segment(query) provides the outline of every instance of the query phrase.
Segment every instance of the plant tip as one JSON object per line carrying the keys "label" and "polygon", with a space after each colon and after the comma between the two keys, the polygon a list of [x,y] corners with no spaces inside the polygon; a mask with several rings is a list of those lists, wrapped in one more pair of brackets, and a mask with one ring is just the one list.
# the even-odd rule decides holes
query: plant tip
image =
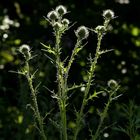
{"label": "plant tip", "polygon": [[89,32],[87,28],[85,26],[82,26],[78,27],[78,28],[75,33],[78,39],[82,40],[87,38],[89,36]]}
{"label": "plant tip", "polygon": [[104,11],[103,12],[103,17],[108,20],[110,20],[114,18],[114,12],[112,10],[108,9]]}
{"label": "plant tip", "polygon": [[29,45],[24,44],[20,46],[19,51],[22,53],[29,52],[30,50],[30,49]]}
{"label": "plant tip", "polygon": [[118,84],[115,80],[111,79],[112,80],[109,80],[107,84],[108,84],[108,86],[112,89],[116,88]]}
{"label": "plant tip", "polygon": [[62,24],[58,22],[55,22],[53,26],[55,30],[57,30],[58,31],[61,27],[62,29]]}
{"label": "plant tip", "polygon": [[56,11],[50,11],[47,15],[48,19],[52,20],[53,21],[57,19],[58,19],[58,15]]}
{"label": "plant tip", "polygon": [[24,44],[20,46],[19,51],[23,54],[25,58],[29,59],[31,56],[30,49],[29,45]]}
{"label": "plant tip", "polygon": [[101,34],[104,33],[106,31],[104,26],[100,25],[95,28],[95,33],[98,33],[96,34],[101,33]]}
{"label": "plant tip", "polygon": [[56,7],[56,12],[61,16],[62,16],[67,13],[67,10],[65,6],[61,5],[60,5]]}
{"label": "plant tip", "polygon": [[70,22],[69,20],[65,18],[65,19],[62,20],[62,24],[65,26],[68,26]]}

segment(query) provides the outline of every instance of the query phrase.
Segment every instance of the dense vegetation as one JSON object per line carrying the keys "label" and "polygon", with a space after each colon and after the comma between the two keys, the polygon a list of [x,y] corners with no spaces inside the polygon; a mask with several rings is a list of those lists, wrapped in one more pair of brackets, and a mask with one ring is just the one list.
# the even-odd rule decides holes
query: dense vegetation
{"label": "dense vegetation", "polygon": [[[95,91],[95,86],[97,90],[103,89],[103,87],[107,87],[107,82],[111,79],[115,79],[121,86],[119,93],[123,95],[114,101],[110,107],[106,118],[103,125],[103,130],[101,134],[101,139],[120,140],[128,139],[133,140],[140,140],[139,132],[140,122],[140,111],[139,107],[140,89],[139,76],[140,78],[140,66],[139,68],[140,54],[140,23],[139,10],[140,0],[89,0],[66,1],[50,0],[46,1],[42,0],[24,0],[10,1],[7,0],[0,2],[0,85],[0,140],[29,140],[40,139],[39,133],[34,126],[34,120],[33,113],[29,106],[31,100],[30,91],[26,79],[21,75],[17,75],[10,72],[11,71],[18,71],[24,64],[24,57],[17,51],[22,44],[28,44],[31,48],[32,55],[38,55],[30,61],[32,71],[38,70],[33,84],[37,85],[40,80],[39,92],[37,96],[39,108],[42,116],[47,115],[44,113],[49,112],[44,121],[45,125],[45,129],[49,135],[49,139],[52,140],[59,139],[59,133],[54,122],[55,121],[59,120],[59,111],[56,100],[51,97],[51,93],[43,86],[47,86],[52,90],[57,90],[56,77],[56,69],[44,54],[40,42],[52,46],[54,45],[55,38],[52,33],[53,31],[49,23],[43,17],[52,9],[61,4],[65,5],[70,12],[66,16],[72,23],[77,22],[63,35],[62,40],[63,51],[62,60],[64,60],[68,54],[70,55],[76,40],[74,31],[81,25],[94,29],[99,24],[103,24],[102,12],[106,9],[112,9],[115,13],[116,18],[111,21],[110,31],[103,37],[102,50],[113,49],[114,50],[105,54],[99,59],[94,78],[94,88],[91,88],[91,93]],[[70,70],[69,86],[75,84],[79,85],[82,81],[86,81],[87,75],[86,70],[90,67],[87,59],[90,52],[93,57],[96,49],[97,38],[95,33],[90,33],[88,40],[87,38],[88,43],[78,55]],[[83,121],[84,130],[83,128],[78,136],[78,140],[89,140],[91,132],[88,128],[92,128],[93,133],[96,131],[99,121],[98,113],[102,111],[107,100],[108,96],[102,93],[99,97],[89,102],[85,109],[85,113],[87,113]],[[70,103],[67,108],[68,127],[69,135],[73,135],[71,131],[75,126],[74,118],[75,114],[73,108],[79,108],[81,103],[82,95],[83,94],[82,89],[76,89],[69,99]],[[76,107],[72,105],[76,103]]]}

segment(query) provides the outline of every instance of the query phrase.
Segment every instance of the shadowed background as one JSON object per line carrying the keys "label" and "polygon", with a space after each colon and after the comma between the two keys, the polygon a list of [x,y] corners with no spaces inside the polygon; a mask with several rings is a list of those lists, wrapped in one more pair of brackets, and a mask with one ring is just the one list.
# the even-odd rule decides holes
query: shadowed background
{"label": "shadowed background", "polygon": [[[140,18],[139,14],[140,4],[140,0],[69,0],[65,1],[59,0],[10,0],[0,1],[0,140],[32,140],[39,139],[38,133],[34,128],[31,110],[26,106],[30,101],[30,96],[28,86],[26,80],[21,76],[9,72],[11,69],[16,71],[23,65],[24,65],[22,56],[17,51],[20,45],[25,44],[30,45],[33,54],[37,54],[37,57],[31,61],[31,65],[34,70],[39,69],[39,71],[35,80],[34,85],[41,81],[40,92],[38,95],[39,105],[41,111],[44,116],[46,111],[52,110],[52,113],[47,117],[52,119],[53,120],[48,119],[45,120],[47,130],[50,136],[50,140],[55,139],[57,140],[57,135],[59,136],[58,130],[50,123],[54,120],[59,120],[58,110],[56,101],[51,98],[51,94],[42,85],[46,85],[52,89],[56,89],[56,72],[55,68],[44,55],[44,52],[42,52],[40,42],[54,46],[54,38],[51,26],[44,20],[43,16],[46,16],[48,12],[60,4],[65,5],[70,12],[65,16],[72,22],[77,22],[62,38],[62,47],[63,54],[62,59],[65,59],[67,55],[70,55],[76,41],[76,38],[74,32],[79,25],[84,25],[90,28],[94,28],[103,23],[102,12],[106,9],[111,9],[115,12],[116,18],[111,21],[111,25],[109,33],[103,37],[102,49],[114,49],[113,51],[103,55],[100,59],[97,67],[94,86],[98,89],[102,86],[107,86],[107,80],[114,79],[120,83],[122,96],[114,102],[109,112],[108,118],[105,125],[109,125],[114,123],[122,125],[125,125],[125,118],[122,114],[120,109],[122,103],[129,104],[129,99],[133,99],[135,105],[139,107],[140,91],[140,56]],[[87,59],[90,53],[94,56],[97,41],[96,34],[90,32],[90,36],[88,39],[88,43],[80,53],[72,67],[70,72],[69,85],[74,83],[79,84],[86,79],[86,70],[90,67]],[[89,134],[88,128],[96,129],[98,121],[98,117],[95,110],[102,108],[106,100],[106,97],[102,96],[94,102],[90,102],[87,108],[86,112],[89,112],[84,122],[85,128],[79,135],[79,140],[90,139],[86,136]],[[71,108],[75,106],[78,108],[81,102],[80,101],[83,93],[77,89],[70,99],[69,99],[71,103],[68,108],[68,123],[69,129],[74,129],[74,112]],[[108,139],[120,140],[129,139],[126,135],[113,129],[113,126],[106,130],[109,135]],[[136,116],[140,116],[140,111],[137,111]],[[103,134],[102,139],[106,139]],[[93,92],[94,88],[90,91]]]}

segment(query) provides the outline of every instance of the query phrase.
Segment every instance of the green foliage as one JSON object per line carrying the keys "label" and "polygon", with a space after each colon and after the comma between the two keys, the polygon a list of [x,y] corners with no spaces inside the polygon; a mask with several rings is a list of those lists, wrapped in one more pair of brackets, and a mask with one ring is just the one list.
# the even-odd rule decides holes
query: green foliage
{"label": "green foliage", "polygon": [[140,127],[140,119],[138,118],[140,118],[139,114],[140,116],[139,111],[139,107],[136,105],[135,104],[133,100],[130,100],[128,105],[125,104],[121,105],[121,109],[120,107],[122,116],[125,120],[127,122],[123,125],[125,126],[119,126],[114,129],[121,132],[122,132],[129,136],[130,140],[136,140],[140,139],[140,135],[139,135],[138,131]]}

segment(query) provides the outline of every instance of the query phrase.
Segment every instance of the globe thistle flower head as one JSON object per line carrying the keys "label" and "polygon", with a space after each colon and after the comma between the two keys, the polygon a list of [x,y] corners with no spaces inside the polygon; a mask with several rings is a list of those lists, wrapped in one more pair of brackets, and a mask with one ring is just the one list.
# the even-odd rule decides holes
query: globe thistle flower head
{"label": "globe thistle flower head", "polygon": [[56,11],[50,11],[47,15],[48,19],[52,20],[53,21],[57,19],[58,19],[58,15]]}
{"label": "globe thistle flower head", "polygon": [[56,7],[56,12],[61,16],[62,16],[67,13],[67,10],[65,6],[61,5],[60,5]]}
{"label": "globe thistle flower head", "polygon": [[82,40],[87,38],[89,36],[89,32],[87,28],[85,26],[82,26],[78,27],[78,28],[75,33],[78,39]]}
{"label": "globe thistle flower head", "polygon": [[107,84],[108,84],[108,85],[111,89],[115,89],[116,88],[118,84],[115,80],[111,79],[112,80],[109,80]]}
{"label": "globe thistle flower head", "polygon": [[23,44],[24,45],[20,46],[19,50],[21,53],[25,53],[30,51],[30,49],[29,45]]}
{"label": "globe thistle flower head", "polygon": [[19,51],[23,54],[25,58],[29,59],[31,57],[30,48],[28,45],[24,44],[21,46],[20,45]]}
{"label": "globe thistle flower head", "polygon": [[64,18],[62,21],[62,23],[64,26],[68,26],[70,22],[69,20]]}
{"label": "globe thistle flower head", "polygon": [[102,34],[103,33],[106,31],[104,26],[100,25],[96,27],[95,30],[95,31],[97,34],[100,33]]}
{"label": "globe thistle flower head", "polygon": [[103,17],[108,20],[110,20],[114,18],[114,12],[112,10],[108,9],[108,10],[103,11]]}

